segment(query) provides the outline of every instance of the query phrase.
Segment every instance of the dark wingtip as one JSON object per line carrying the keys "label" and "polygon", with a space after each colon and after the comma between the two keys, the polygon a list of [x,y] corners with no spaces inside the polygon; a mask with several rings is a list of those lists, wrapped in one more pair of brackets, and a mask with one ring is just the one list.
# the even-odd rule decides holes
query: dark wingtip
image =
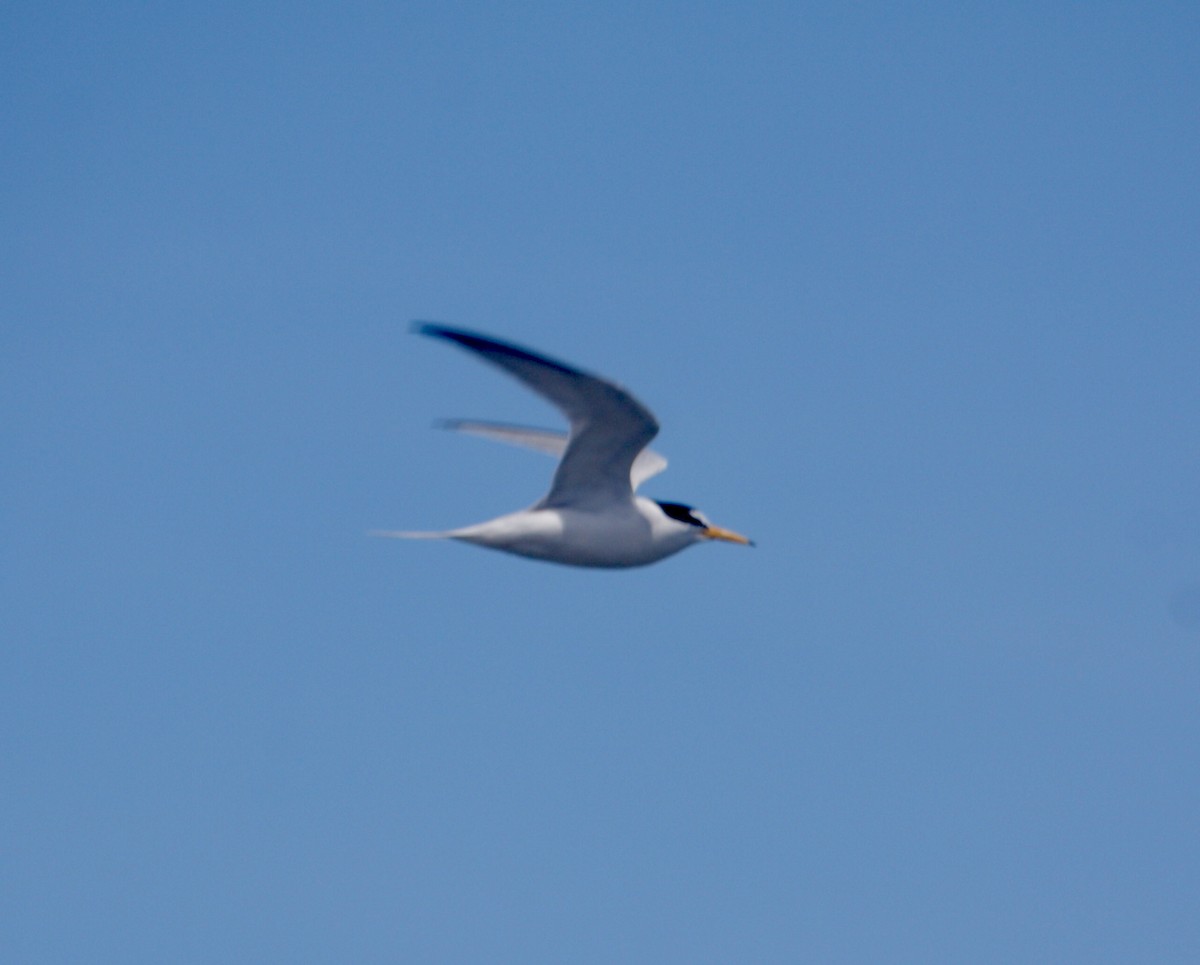
{"label": "dark wingtip", "polygon": [[415,320],[411,323],[414,333],[428,336],[444,338],[470,348],[480,349],[485,348],[509,348],[505,343],[501,343],[481,334],[463,329],[451,327],[438,322]]}
{"label": "dark wingtip", "polygon": [[574,375],[586,374],[569,365],[509,342],[501,341],[473,331],[450,327],[437,322],[413,321],[413,330],[419,334],[443,338],[487,356],[504,356],[531,361],[543,366]]}
{"label": "dark wingtip", "polygon": [[416,334],[435,336],[444,335],[447,331],[446,327],[436,322],[418,319],[411,321],[410,326],[411,331]]}

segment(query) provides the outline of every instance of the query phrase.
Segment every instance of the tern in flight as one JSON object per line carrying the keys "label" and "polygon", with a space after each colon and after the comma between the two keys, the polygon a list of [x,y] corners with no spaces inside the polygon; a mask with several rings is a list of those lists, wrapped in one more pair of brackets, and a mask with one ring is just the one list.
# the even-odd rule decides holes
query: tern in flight
{"label": "tern in flight", "polygon": [[535,450],[560,457],[549,492],[532,507],[477,524],[443,532],[376,532],[380,536],[423,539],[452,539],[546,561],[585,567],[627,568],[651,564],[699,542],[718,541],[754,545],[748,538],[711,524],[701,512],[681,503],[655,501],[635,493],[642,482],[666,469],[667,459],[646,447],[660,429],[654,415],[640,402],[617,384],[520,347],[470,332],[434,324],[417,324],[418,333],[449,340],[503,369],[556,406],[569,421],[569,433],[476,421],[445,422],[447,428]]}

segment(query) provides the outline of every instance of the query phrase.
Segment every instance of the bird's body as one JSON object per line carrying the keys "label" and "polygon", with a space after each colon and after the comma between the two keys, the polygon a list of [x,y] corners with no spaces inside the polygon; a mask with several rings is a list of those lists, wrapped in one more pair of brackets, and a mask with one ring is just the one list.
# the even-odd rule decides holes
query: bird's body
{"label": "bird's body", "polygon": [[651,564],[702,540],[720,540],[749,544],[745,537],[710,525],[703,515],[682,504],[657,502],[634,493],[638,484],[665,468],[667,460],[646,447],[659,428],[652,414],[627,391],[610,382],[519,347],[460,330],[422,324],[420,333],[450,339],[510,373],[556,405],[570,421],[570,434],[483,422],[448,422],[449,428],[561,456],[549,493],[532,507],[477,524],[438,533],[384,532],[378,535],[408,538],[453,539],[537,559],[577,566],[618,568]]}
{"label": "bird's body", "polygon": [[633,567],[656,562],[681,550],[695,541],[688,528],[672,524],[655,502],[644,497],[635,497],[634,501],[609,507],[602,511],[567,508],[532,508],[441,534],[449,538],[539,559],[579,566],[613,568]]}

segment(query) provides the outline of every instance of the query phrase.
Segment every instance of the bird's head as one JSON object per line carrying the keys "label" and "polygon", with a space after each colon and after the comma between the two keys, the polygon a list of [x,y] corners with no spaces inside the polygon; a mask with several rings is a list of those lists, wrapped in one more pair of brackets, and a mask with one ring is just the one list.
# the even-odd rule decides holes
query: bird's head
{"label": "bird's head", "polygon": [[665,516],[676,523],[691,528],[695,539],[721,540],[754,547],[753,541],[735,532],[715,526],[699,511],[685,504],[669,502],[657,502],[658,506]]}

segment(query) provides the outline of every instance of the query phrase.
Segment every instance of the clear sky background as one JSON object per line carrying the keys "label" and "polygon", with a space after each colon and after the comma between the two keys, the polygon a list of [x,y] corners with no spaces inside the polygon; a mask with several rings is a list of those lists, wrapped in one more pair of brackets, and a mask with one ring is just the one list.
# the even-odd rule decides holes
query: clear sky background
{"label": "clear sky background", "polygon": [[[2,315],[0,958],[7,962],[1200,962],[1200,9],[1194,3],[820,4],[113,3],[9,4],[0,22]],[[465,352],[409,333],[411,318],[431,318],[512,339],[624,382],[658,414],[671,469],[645,487],[758,539],[757,549],[708,544],[642,571],[576,571],[459,545],[371,540],[368,529],[464,525],[535,501],[553,468],[544,457],[430,429],[439,416],[560,424],[553,410]]]}

